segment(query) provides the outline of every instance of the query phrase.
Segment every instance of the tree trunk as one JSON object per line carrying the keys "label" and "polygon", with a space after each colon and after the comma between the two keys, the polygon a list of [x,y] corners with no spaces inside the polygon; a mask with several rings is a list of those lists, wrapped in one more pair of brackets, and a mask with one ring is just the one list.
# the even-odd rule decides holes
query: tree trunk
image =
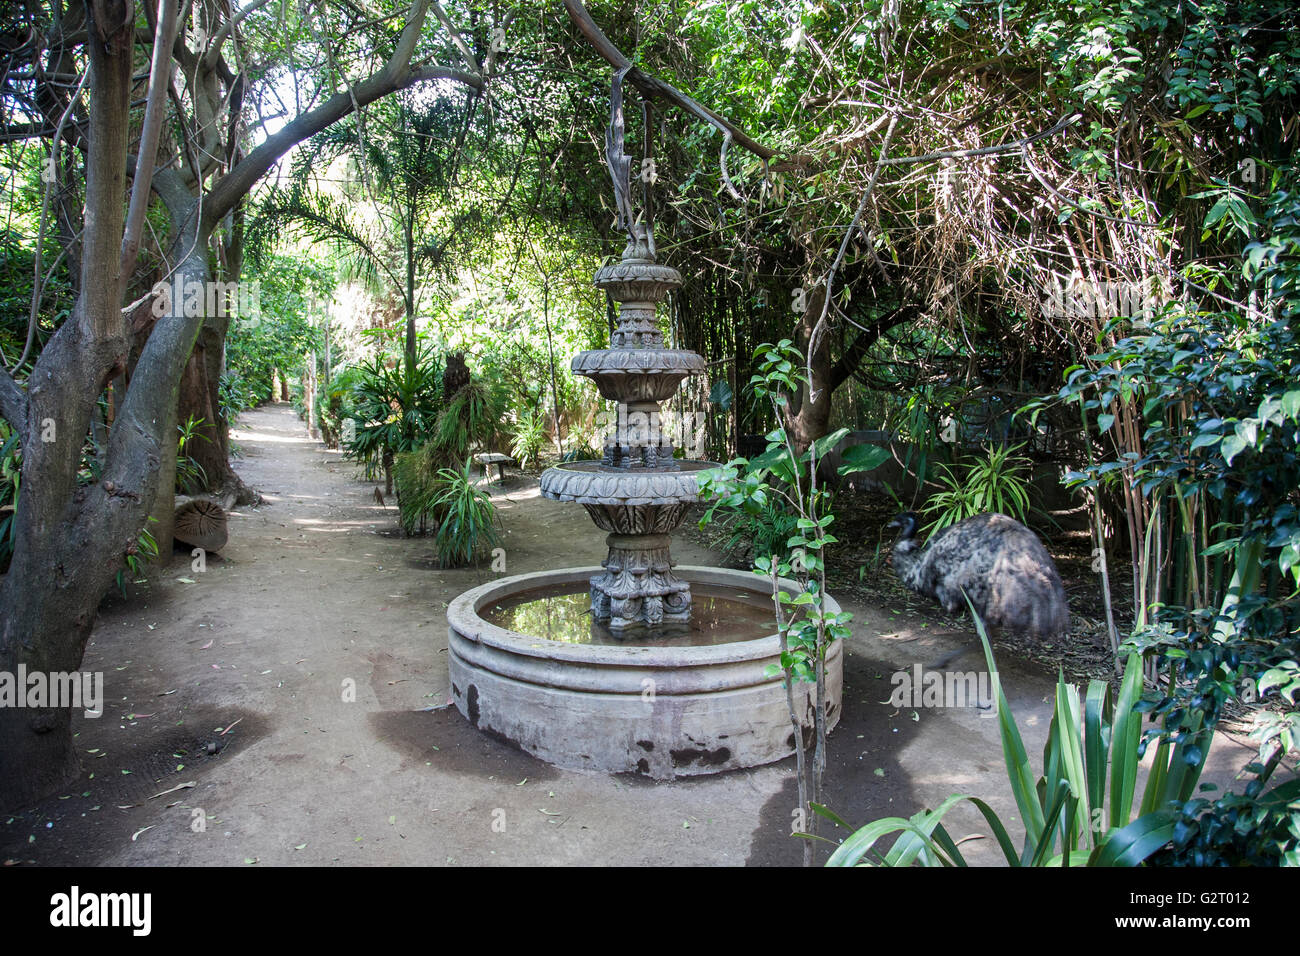
{"label": "tree trunk", "polygon": [[[204,319],[186,314],[183,303],[173,302],[151,328],[124,394],[114,394],[114,414],[98,482],[79,485],[78,473],[83,443],[105,386],[127,368],[131,340],[121,309],[139,235],[125,231],[135,13],[133,2],[69,4],[69,22],[89,21],[83,44],[89,55],[89,111],[76,127],[84,138],[84,212],[77,298],[71,314],[45,345],[23,387],[0,368],[0,410],[22,440],[22,495],[13,516],[14,554],[8,572],[0,579],[0,672],[73,673],[80,667],[99,603],[156,509],[170,524],[179,385]],[[174,226],[168,257],[179,288],[209,280],[208,248],[213,229],[291,147],[364,105],[425,80],[454,79],[480,89],[483,76],[434,65],[410,66],[429,4],[414,0],[410,15],[383,69],[290,121],[204,190],[220,150],[209,150],[202,167],[163,166],[146,182],[165,203]],[[0,707],[0,808],[19,807],[63,785],[79,773],[70,708]],[[170,528],[153,532],[170,542]]]}
{"label": "tree trunk", "polygon": [[[80,665],[99,601],[133,544],[158,479],[157,426],[143,415],[137,393],[128,396],[111,434],[100,483],[79,488],[77,475],[82,446],[103,388],[125,363],[128,340],[120,306],[124,283],[120,273],[132,53],[129,22],[89,36],[91,107],[86,165],[85,224],[80,292],[71,316],[52,337],[37,360],[28,380],[26,418],[13,424],[28,437],[23,446],[23,495],[14,516],[16,539],[10,570],[0,580],[0,671],[57,673],[74,672]],[[79,773],[68,708],[0,707],[0,807],[15,807],[69,781]],[[53,426],[53,441],[42,440],[46,425]]]}
{"label": "tree trunk", "polygon": [[203,422],[195,431],[196,437],[189,445],[187,452],[203,470],[204,486],[201,490],[220,495],[232,491],[236,496],[236,503],[243,505],[260,503],[262,497],[242,481],[229,462],[229,423],[222,411],[219,390],[220,379],[225,370],[224,352],[230,321],[228,316],[210,316],[205,319],[193,352],[182,375],[178,402],[177,425],[182,424],[192,418]]}
{"label": "tree trunk", "polygon": [[912,306],[900,306],[877,316],[867,324],[859,326],[853,341],[846,346],[838,360],[832,359],[830,331],[825,329],[820,332],[809,360],[808,355],[809,342],[821,314],[824,302],[824,290],[820,286],[808,295],[808,307],[796,329],[796,342],[808,361],[809,384],[801,387],[799,393],[791,398],[786,417],[791,436],[800,452],[806,451],[813,441],[828,434],[834,392],[856,372],[872,345],[890,329],[916,317],[918,310]]}
{"label": "tree trunk", "polygon": [[[830,352],[829,335],[823,332],[819,337],[805,373],[810,373],[809,384],[802,386],[798,395],[792,398],[787,415],[791,438],[800,453],[807,450],[811,443],[828,433],[833,393],[838,384],[833,381],[834,369]],[[807,296],[807,309],[803,314],[796,329],[796,342],[806,356],[810,337],[821,314],[824,300],[824,288],[819,286]]]}

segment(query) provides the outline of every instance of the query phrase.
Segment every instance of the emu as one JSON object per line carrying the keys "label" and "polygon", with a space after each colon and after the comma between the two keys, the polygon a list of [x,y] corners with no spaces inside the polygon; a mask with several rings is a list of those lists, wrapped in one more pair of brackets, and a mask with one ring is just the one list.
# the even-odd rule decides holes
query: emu
{"label": "emu", "polygon": [[948,613],[956,615],[966,608],[963,590],[988,627],[1041,640],[1064,636],[1069,630],[1068,603],[1063,584],[1052,559],[1034,532],[1008,516],[991,512],[967,518],[931,535],[924,548],[916,538],[919,521],[915,512],[903,512],[887,525],[900,531],[893,548],[893,566],[902,583],[911,590],[936,600]]}

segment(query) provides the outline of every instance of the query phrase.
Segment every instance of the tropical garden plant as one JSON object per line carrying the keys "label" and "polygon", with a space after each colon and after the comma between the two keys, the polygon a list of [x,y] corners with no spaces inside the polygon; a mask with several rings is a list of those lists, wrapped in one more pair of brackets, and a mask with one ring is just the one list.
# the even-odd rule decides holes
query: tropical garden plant
{"label": "tropical garden plant", "polygon": [[978,514],[991,512],[1004,514],[1024,522],[1030,509],[1029,459],[1016,453],[1021,446],[993,446],[989,448],[985,457],[975,459],[961,469],[940,465],[941,474],[938,479],[943,489],[930,497],[922,509],[925,514],[933,516],[928,528],[931,533]]}
{"label": "tropical garden plant", "polygon": [[347,454],[364,465],[368,478],[383,473],[387,494],[393,491],[393,462],[397,454],[412,451],[430,440],[438,420],[441,394],[441,368],[431,350],[425,349],[414,364],[407,362],[404,356],[393,359],[373,357],[358,364],[358,377],[352,389],[352,402],[357,414],[357,422],[352,440],[344,442]]}
{"label": "tropical garden plant", "polygon": [[519,413],[513,435],[511,454],[522,468],[535,467],[538,463],[540,452],[546,441],[546,422],[543,416],[533,411],[526,410]]}
{"label": "tropical garden plant", "polygon": [[205,487],[207,483],[203,467],[189,452],[190,445],[210,439],[200,431],[204,419],[190,416],[186,421],[178,426],[179,437],[178,442],[176,466],[176,491],[180,494],[193,494]]}
{"label": "tropical garden plant", "polygon": [[439,471],[431,488],[432,495],[431,508],[441,516],[434,542],[443,566],[455,567],[474,563],[500,543],[496,511],[489,495],[476,485],[471,474],[471,463],[467,461],[458,469],[445,468]]}
{"label": "tropical garden plant", "polygon": [[[702,529],[720,508],[757,518],[775,506],[794,517],[793,533],[782,543],[769,539],[772,551],[753,556],[753,572],[766,578],[771,592],[781,654],[778,672],[783,676],[795,747],[799,801],[797,816],[815,834],[816,818],[809,812],[820,796],[826,764],[827,711],[825,663],[831,643],[850,635],[851,613],[830,610],[827,604],[825,549],[837,541],[828,529],[835,519],[826,489],[818,487],[818,461],[846,436],[847,428],[833,432],[801,451],[783,425],[767,434],[767,450],[753,459],[735,458],[719,468],[700,473],[699,496],[709,505],[699,524]],[[761,345],[755,355],[757,371],[748,383],[755,396],[769,403],[778,422],[791,399],[806,382],[804,357],[788,338],[777,343]],[[886,449],[868,445],[845,449],[840,474],[869,470],[889,457]],[[809,761],[804,740],[804,715],[795,704],[794,687],[797,682],[813,683],[813,752]],[[804,865],[812,865],[812,848],[805,846]]]}
{"label": "tropical garden plant", "polygon": [[[1151,860],[1210,860],[1213,846],[1215,862],[1265,861],[1300,866],[1300,780],[1289,780],[1262,794],[1264,784],[1277,764],[1258,768],[1262,779],[1243,797],[1233,796],[1216,804],[1218,816],[1209,824],[1197,815],[1209,802],[1194,796],[1209,748],[1208,728],[1176,744],[1157,730],[1142,734],[1142,716],[1154,701],[1143,699],[1142,661],[1139,652],[1130,653],[1118,691],[1105,681],[1091,680],[1082,699],[1077,688],[1058,676],[1052,719],[1040,769],[1035,773],[1002,687],[983,622],[971,607],[992,681],[1004,763],[1024,833],[1016,841],[1011,829],[984,799],[959,793],[908,818],[890,816],[853,831],[833,852],[827,865],[965,866],[968,862],[944,821],[952,809],[968,801],[985,819],[1005,862],[1011,866],[1135,866]],[[1144,786],[1137,785],[1143,755],[1154,741],[1156,745]],[[818,805],[814,811],[848,830],[854,830],[830,810]],[[1241,824],[1267,822],[1268,827],[1249,840]],[[887,850],[880,846],[888,837],[897,837]]]}

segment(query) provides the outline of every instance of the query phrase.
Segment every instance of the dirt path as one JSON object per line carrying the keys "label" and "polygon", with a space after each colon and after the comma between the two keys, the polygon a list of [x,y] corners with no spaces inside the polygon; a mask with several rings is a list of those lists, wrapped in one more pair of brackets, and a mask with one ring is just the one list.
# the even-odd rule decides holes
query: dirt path
{"label": "dirt path", "polygon": [[[268,502],[232,516],[228,548],[199,571],[181,551],[143,597],[109,604],[99,617],[82,669],[105,673],[106,714],[75,723],[86,772],[79,784],[33,810],[0,819],[0,859],[17,863],[134,865],[687,864],[797,863],[802,844],[789,836],[795,799],[792,762],[671,784],[558,770],[473,730],[447,703],[446,605],[455,595],[492,577],[491,571],[436,569],[430,541],[397,536],[394,509],[380,506],[354,466],[305,436],[302,424],[285,405],[245,413],[232,437],[244,451],[236,469]],[[832,737],[827,803],[852,823],[915,812],[958,790],[983,795],[1009,819],[1014,809],[1002,767],[995,723],[972,709],[898,710],[886,705],[893,671],[935,662],[971,635],[934,629],[889,609],[848,603],[856,621],[846,666],[845,718]],[[511,478],[495,497],[504,524],[507,573],[599,563],[604,539],[580,510],[538,497],[535,479]],[[1051,678],[1006,664],[1004,679],[1031,754],[1039,753],[1050,717]],[[685,540],[673,552],[683,564],[715,563],[717,556]],[[953,819],[958,832],[984,831],[981,819],[973,812]],[[995,848],[987,841],[969,846],[975,859],[995,862]]]}

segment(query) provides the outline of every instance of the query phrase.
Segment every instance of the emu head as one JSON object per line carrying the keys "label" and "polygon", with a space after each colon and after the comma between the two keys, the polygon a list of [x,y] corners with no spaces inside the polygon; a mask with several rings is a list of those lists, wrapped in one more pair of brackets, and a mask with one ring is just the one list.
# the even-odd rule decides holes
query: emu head
{"label": "emu head", "polygon": [[886,527],[899,529],[897,541],[902,542],[914,539],[919,526],[919,519],[915,512],[907,511],[897,515]]}
{"label": "emu head", "polygon": [[891,550],[891,562],[895,572],[906,586],[914,590],[918,590],[918,575],[922,560],[921,543],[916,537],[919,525],[918,516],[913,512],[909,511],[898,514],[886,527],[898,529],[898,535]]}

